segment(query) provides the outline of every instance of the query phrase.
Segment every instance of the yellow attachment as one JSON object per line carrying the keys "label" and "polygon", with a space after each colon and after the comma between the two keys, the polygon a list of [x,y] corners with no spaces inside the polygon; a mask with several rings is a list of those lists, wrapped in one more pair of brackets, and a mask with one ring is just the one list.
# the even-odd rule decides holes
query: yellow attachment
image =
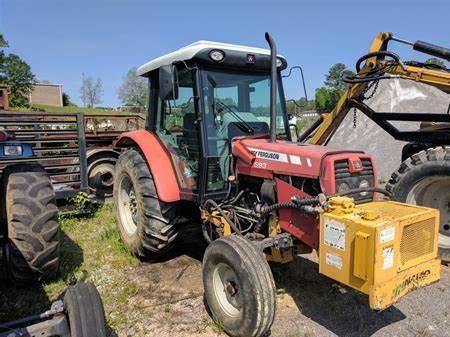
{"label": "yellow attachment", "polygon": [[[210,213],[202,208],[201,213],[201,217],[203,222],[207,221],[215,226],[223,236],[228,236],[232,233],[230,224],[226,221],[224,217],[222,217],[218,211],[214,211]],[[223,211],[228,215],[229,214],[227,211]]]}
{"label": "yellow attachment", "polygon": [[[266,260],[269,261],[283,264],[291,262],[293,259],[293,247],[286,249],[281,249],[274,247],[270,247],[270,253],[266,252]],[[277,217],[272,215],[269,220],[269,236],[275,236],[281,233],[281,228]]]}
{"label": "yellow attachment", "polygon": [[345,197],[341,197],[337,196],[339,197],[333,197],[329,199],[328,211],[331,213],[336,214],[349,214],[353,213],[355,205],[354,203],[354,199],[352,198]]}
{"label": "yellow attachment", "polygon": [[[354,206],[351,212],[347,212],[351,207],[341,207],[349,201],[337,200],[327,212],[321,215],[320,226],[319,267],[320,273],[369,295],[370,308],[380,310],[388,307],[408,292],[416,288],[425,286],[440,279],[440,262],[437,255],[439,212],[430,208],[387,201],[372,202],[361,205]],[[336,204],[342,208],[335,208]]]}

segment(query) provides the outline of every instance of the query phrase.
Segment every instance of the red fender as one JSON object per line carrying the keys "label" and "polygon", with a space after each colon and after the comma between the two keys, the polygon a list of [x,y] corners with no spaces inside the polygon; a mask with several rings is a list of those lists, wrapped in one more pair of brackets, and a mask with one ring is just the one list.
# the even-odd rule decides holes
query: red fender
{"label": "red fender", "polygon": [[116,144],[117,147],[130,147],[137,146],[143,154],[152,174],[158,196],[161,201],[168,202],[180,201],[180,189],[170,156],[155,134],[146,130],[137,130],[135,131],[127,132],[122,134]]}

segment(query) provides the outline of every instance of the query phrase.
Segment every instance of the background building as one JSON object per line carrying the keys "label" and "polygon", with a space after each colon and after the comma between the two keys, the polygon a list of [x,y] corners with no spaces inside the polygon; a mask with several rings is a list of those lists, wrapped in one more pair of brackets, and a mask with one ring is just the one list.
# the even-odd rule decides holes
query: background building
{"label": "background building", "polygon": [[37,104],[54,106],[63,107],[62,90],[62,85],[58,84],[44,83],[37,83],[33,85],[33,90],[29,96],[29,100],[30,104]]}
{"label": "background building", "polygon": [[8,94],[8,90],[7,86],[4,86],[0,84],[0,110],[9,110]]}

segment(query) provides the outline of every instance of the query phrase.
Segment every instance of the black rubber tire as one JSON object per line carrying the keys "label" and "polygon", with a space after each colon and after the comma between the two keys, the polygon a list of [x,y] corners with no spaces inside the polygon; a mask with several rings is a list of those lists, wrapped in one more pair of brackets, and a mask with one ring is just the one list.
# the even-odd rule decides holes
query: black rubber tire
{"label": "black rubber tire", "polygon": [[[118,156],[118,154],[114,152],[101,152],[88,155],[87,161],[88,167],[88,183],[90,191],[98,198],[101,200],[112,197],[113,193],[114,169]],[[103,180],[105,175],[108,177],[106,184]]]}
{"label": "black rubber tire", "polygon": [[[386,185],[386,190],[392,193],[393,200],[403,202],[407,201],[408,194],[416,184],[426,177],[435,176],[450,176],[450,147],[435,147],[418,152],[405,160],[397,171],[393,173],[389,181]],[[440,257],[443,263],[450,263],[450,248],[440,245],[438,249]],[[426,206],[433,207],[432,205],[424,205]]]}
{"label": "black rubber tire", "polygon": [[64,296],[64,305],[68,319],[70,333],[71,337],[106,337],[105,318],[103,305],[99,294],[95,286],[91,283],[79,282],[74,285],[68,287]]}
{"label": "black rubber tire", "polygon": [[[116,164],[114,183],[114,200],[116,207],[116,214],[117,222],[122,240],[134,255],[143,258],[158,259],[168,253],[173,246],[178,235],[177,226],[178,219],[176,203],[166,203],[159,200],[150,170],[142,156],[138,151],[131,149],[121,154]],[[120,217],[121,207],[119,204],[119,196],[120,182],[124,174],[130,178],[134,188],[137,207],[136,223],[137,229],[133,235],[129,235],[125,229]]]}
{"label": "black rubber tire", "polygon": [[[274,320],[276,311],[276,288],[270,268],[261,251],[252,243],[240,236],[234,235],[220,238],[212,242],[205,251],[203,262],[203,279],[205,299],[213,317],[230,336],[237,337],[255,337],[266,336],[269,332]],[[231,268],[237,276],[239,284],[242,296],[242,306],[238,317],[229,315],[222,307],[214,291],[214,270],[220,264],[224,264]]]}
{"label": "black rubber tire", "polygon": [[10,279],[18,286],[28,285],[42,279],[46,280],[53,279],[57,274],[59,263],[59,227],[57,219],[58,210],[56,205],[55,194],[50,178],[44,170],[38,168],[28,171],[12,172],[7,175],[6,180],[5,193],[8,240],[7,248],[8,252],[7,262]]}

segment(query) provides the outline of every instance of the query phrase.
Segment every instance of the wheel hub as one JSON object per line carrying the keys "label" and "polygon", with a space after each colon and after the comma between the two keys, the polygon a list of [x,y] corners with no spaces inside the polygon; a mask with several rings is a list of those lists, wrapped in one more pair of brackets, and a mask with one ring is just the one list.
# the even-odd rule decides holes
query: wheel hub
{"label": "wheel hub", "polygon": [[123,228],[128,235],[134,235],[137,230],[137,220],[138,210],[136,196],[134,187],[130,177],[127,174],[123,174],[119,182],[118,205],[119,205],[118,209],[121,222]]}
{"label": "wheel hub", "polygon": [[131,214],[132,219],[135,224],[136,224],[137,220],[136,218],[137,216],[137,205],[134,187],[132,187],[129,193],[129,206]]}
{"label": "wheel hub", "polygon": [[225,289],[230,296],[235,296],[237,294],[237,290],[235,285],[231,282],[227,282],[226,287],[225,285]]}
{"label": "wheel hub", "polygon": [[109,160],[98,160],[91,164],[88,168],[88,173],[89,187],[98,194],[105,194],[106,197],[112,195],[113,186],[114,180],[114,163]]}
{"label": "wheel hub", "polygon": [[228,265],[224,263],[219,263],[215,268],[213,272],[213,279],[214,295],[222,310],[228,315],[232,317],[236,317],[240,315],[243,307],[239,280],[233,269]]}

